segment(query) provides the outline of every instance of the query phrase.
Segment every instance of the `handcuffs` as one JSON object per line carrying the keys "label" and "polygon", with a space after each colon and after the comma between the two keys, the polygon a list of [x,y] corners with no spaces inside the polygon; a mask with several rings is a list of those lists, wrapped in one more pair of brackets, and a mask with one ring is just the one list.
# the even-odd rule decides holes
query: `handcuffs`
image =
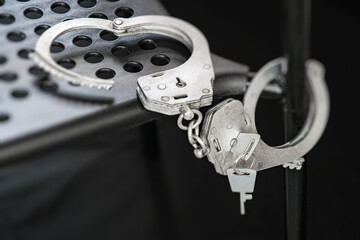
{"label": "handcuffs", "polygon": [[[112,21],[101,19],[76,19],[60,23],[52,27],[42,34],[37,43],[34,52],[30,53],[30,57],[48,72],[74,84],[108,90],[115,84],[113,80],[103,80],[84,76],[64,68],[56,63],[51,57],[50,48],[53,41],[62,34],[76,29],[93,28],[110,31],[119,36],[123,36],[147,33],[156,33],[171,37],[183,43],[192,53],[189,59],[181,66],[168,70],[140,77],[137,83],[137,94],[144,107],[149,110],[168,115],[179,115],[178,126],[187,132],[189,142],[193,146],[196,157],[200,158],[207,156],[209,161],[214,164],[216,171],[226,176],[230,170],[241,175],[246,169],[258,171],[277,166],[290,163],[299,159],[311,150],[321,137],[327,123],[330,107],[328,90],[324,79],[325,71],[321,63],[312,59],[306,62],[307,88],[309,99],[309,104],[307,118],[302,129],[294,139],[280,146],[269,146],[261,138],[257,131],[255,121],[255,110],[261,93],[270,81],[283,76],[287,70],[287,62],[285,58],[278,58],[268,63],[257,72],[246,92],[242,102],[232,99],[227,99],[209,109],[204,117],[204,122],[200,134],[200,125],[203,119],[199,108],[211,105],[213,97],[213,82],[215,78],[208,43],[204,35],[192,25],[182,20],[168,16],[140,16],[127,19],[119,18]],[[183,124],[186,119],[188,125]]]}

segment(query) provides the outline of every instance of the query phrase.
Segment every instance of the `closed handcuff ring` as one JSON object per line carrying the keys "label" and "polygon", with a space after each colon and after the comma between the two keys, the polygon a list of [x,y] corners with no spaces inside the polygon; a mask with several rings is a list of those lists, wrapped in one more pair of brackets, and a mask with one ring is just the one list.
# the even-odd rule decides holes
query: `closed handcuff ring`
{"label": "closed handcuff ring", "polygon": [[[143,76],[138,79],[138,83],[137,92],[140,99],[146,109],[164,114],[171,115],[180,114],[181,107],[184,105],[197,109],[201,107],[211,105],[213,97],[213,83],[215,76],[213,69],[208,42],[202,33],[194,26],[182,20],[170,16],[150,15],[145,16],[140,16],[127,19],[118,18],[113,21],[101,19],[89,18],[82,18],[71,20],[54,25],[41,35],[36,44],[35,51],[29,54],[31,58],[47,71],[69,82],[85,86],[108,90],[116,83],[112,80],[104,80],[88,77],[69,70],[57,64],[51,56],[50,51],[51,45],[56,38],[63,34],[77,29],[92,28],[106,30],[112,32],[118,36],[124,36],[151,33],[159,34],[171,37],[183,43],[192,53],[190,57],[184,64],[172,69]],[[182,84],[178,84],[180,80]]]}
{"label": "closed handcuff ring", "polygon": [[[294,139],[282,145],[272,147],[268,145],[260,139],[250,158],[250,161],[246,161],[246,167],[258,171],[288,163],[296,160],[302,157],[312,149],[319,140],[325,129],[329,117],[330,103],[328,90],[324,78],[325,70],[322,64],[315,60],[308,60],[306,63],[306,74],[307,78],[306,85],[309,97],[309,104],[307,116],[303,127]],[[250,119],[251,128],[253,133],[257,134],[255,122],[255,111],[258,100],[262,91],[271,81],[285,75],[287,68],[287,62],[285,58],[278,58],[268,63],[263,67],[259,71],[252,80],[250,85],[245,94],[243,101],[245,112]]]}

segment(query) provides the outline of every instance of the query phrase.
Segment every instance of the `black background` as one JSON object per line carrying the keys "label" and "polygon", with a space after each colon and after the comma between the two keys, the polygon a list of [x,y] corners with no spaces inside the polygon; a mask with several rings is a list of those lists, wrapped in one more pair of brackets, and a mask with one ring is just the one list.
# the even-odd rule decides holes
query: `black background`
{"label": "black background", "polygon": [[[46,152],[3,167],[0,174],[1,208],[6,210],[0,217],[0,239],[285,239],[285,211],[284,170],[280,167],[258,173],[254,200],[246,202],[246,216],[239,216],[239,196],[231,192],[226,177],[217,174],[209,162],[196,159],[186,141],[186,135],[176,127],[176,118],[170,118],[125,131],[114,131],[69,143]],[[327,72],[326,76],[331,98],[331,113],[327,129],[323,137],[307,158],[307,191],[308,239],[360,239],[358,228],[359,208],[359,187],[360,177],[356,135],[358,103],[357,75],[359,50],[359,15],[355,6],[349,1],[313,1],[311,56],[325,64]],[[224,1],[218,2],[186,0],[179,1],[163,0],[164,5],[172,15],[188,21],[200,28],[208,38],[212,52],[233,60],[249,65],[252,71],[256,71],[269,60],[283,55],[281,33],[281,1]],[[283,138],[281,108],[278,103],[261,100],[257,116],[259,131],[264,139],[271,144],[280,144]]]}
{"label": "black background", "polygon": [[[308,156],[307,164],[308,198],[308,239],[360,239],[357,227],[359,223],[359,188],[360,178],[356,136],[358,132],[358,85],[359,77],[356,73],[358,66],[360,35],[360,16],[352,1],[329,1],[313,0],[312,6],[311,57],[321,61],[326,66],[326,77],[330,93],[331,103],[331,113],[327,129],[322,139]],[[223,56],[249,65],[251,70],[255,71],[268,61],[279,56],[283,56],[281,1],[225,1],[210,3],[210,1],[166,1],[162,1],[172,15],[186,19],[199,27],[208,38],[212,51]],[[246,236],[258,236],[264,233],[259,239],[267,237],[271,239],[282,239],[284,206],[283,207],[284,196],[282,192],[283,182],[281,169],[273,169],[266,172],[261,172],[257,180],[257,187],[253,202],[247,202],[248,221],[259,222],[252,228],[246,224],[242,225],[242,220],[238,222],[238,226],[228,231],[237,231]],[[257,118],[259,124],[262,128],[260,132],[267,141],[274,144],[281,141],[281,129],[272,113],[272,106],[263,106],[258,112],[262,117]],[[257,200],[263,204],[255,203]],[[275,122],[275,127],[271,127]]]}

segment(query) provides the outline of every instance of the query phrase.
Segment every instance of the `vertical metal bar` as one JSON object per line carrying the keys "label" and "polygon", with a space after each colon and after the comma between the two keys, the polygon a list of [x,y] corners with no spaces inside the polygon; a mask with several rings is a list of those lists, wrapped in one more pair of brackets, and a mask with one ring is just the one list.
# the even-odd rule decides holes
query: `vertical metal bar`
{"label": "vertical metal bar", "polygon": [[[303,124],[307,112],[308,100],[305,89],[305,61],[309,58],[310,52],[310,32],[311,10],[311,0],[282,0],[284,20],[283,33],[285,57],[288,59],[288,70],[286,78],[286,88],[284,109],[285,131],[285,141],[291,140],[298,132]],[[289,240],[295,240],[306,239],[306,165],[304,164],[301,171],[286,169],[285,172],[286,209],[286,238]]]}

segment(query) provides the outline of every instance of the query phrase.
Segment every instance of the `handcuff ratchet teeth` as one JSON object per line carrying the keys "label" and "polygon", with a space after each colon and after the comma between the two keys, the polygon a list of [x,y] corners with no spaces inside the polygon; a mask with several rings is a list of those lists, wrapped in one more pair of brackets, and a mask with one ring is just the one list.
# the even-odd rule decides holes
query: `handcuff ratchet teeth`
{"label": "handcuff ratchet teeth", "polygon": [[101,19],[87,18],[80,18],[60,23],[52,27],[42,34],[36,44],[35,51],[29,54],[30,57],[48,72],[74,84],[108,90],[115,84],[114,80],[103,80],[82,75],[64,68],[55,62],[50,53],[50,48],[53,41],[58,37],[64,33],[78,29],[91,28],[100,29],[110,31],[119,36],[124,36],[148,33],[154,33],[163,35],[174,38],[184,44],[192,53],[190,57],[184,64],[172,69],[143,76],[138,79],[138,83],[137,92],[140,99],[146,109],[168,115],[173,115],[180,114],[181,108],[185,105],[195,109],[205,106],[211,105],[213,96],[213,83],[215,75],[213,69],[208,42],[202,33],[194,26],[182,20],[168,16],[149,15],[130,18],[128,19],[118,18],[113,21]]}

